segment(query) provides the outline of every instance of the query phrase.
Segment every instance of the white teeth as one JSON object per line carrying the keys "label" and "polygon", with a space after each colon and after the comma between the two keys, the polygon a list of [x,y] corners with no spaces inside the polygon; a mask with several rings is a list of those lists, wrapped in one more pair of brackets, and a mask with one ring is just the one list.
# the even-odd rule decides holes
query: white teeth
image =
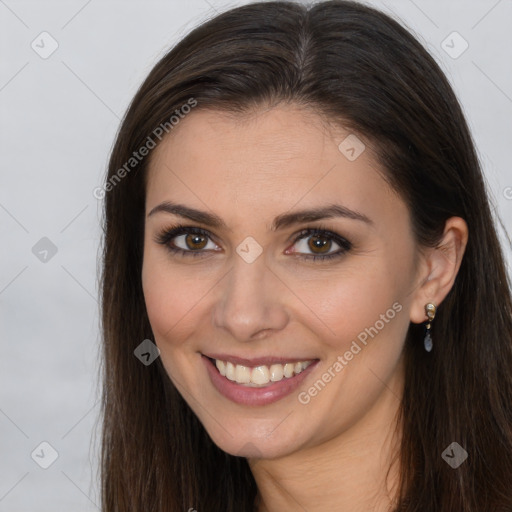
{"label": "white teeth", "polygon": [[284,365],[284,376],[288,378],[289,378],[293,375],[294,369],[294,365],[290,363],[288,363]]}
{"label": "white teeth", "polygon": [[237,383],[240,383],[247,384],[251,382],[251,369],[245,366],[237,365],[236,364],[235,373],[235,379]]}
{"label": "white teeth", "polygon": [[234,381],[235,381],[236,377],[235,376],[235,367],[231,362],[227,362],[226,365],[226,376],[229,380]]}
{"label": "white teeth", "polygon": [[226,376],[226,366],[224,362],[220,360],[216,360],[216,366],[222,376]]}
{"label": "white teeth", "polygon": [[255,384],[261,385],[269,383],[270,378],[270,374],[268,366],[258,366],[252,370],[251,381]]}
{"label": "white teeth", "polygon": [[283,366],[280,364],[275,364],[270,367],[270,380],[274,382],[281,381],[284,375]]}
{"label": "white teeth", "polygon": [[263,387],[269,384],[269,382],[278,382],[286,378],[290,378],[304,371],[313,361],[302,361],[293,363],[279,364],[273,364],[269,367],[265,365],[261,365],[253,368],[241,365],[235,365],[229,361],[225,362],[220,360],[215,360],[216,367],[221,375],[236,383],[252,387]]}

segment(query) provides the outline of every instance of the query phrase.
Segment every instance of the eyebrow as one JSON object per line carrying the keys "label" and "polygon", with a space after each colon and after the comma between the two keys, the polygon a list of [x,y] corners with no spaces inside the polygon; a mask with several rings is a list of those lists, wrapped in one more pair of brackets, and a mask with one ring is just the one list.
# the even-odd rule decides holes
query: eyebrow
{"label": "eyebrow", "polygon": [[[314,221],[327,218],[341,217],[359,221],[373,225],[373,221],[365,215],[341,205],[335,204],[331,204],[324,207],[320,207],[296,211],[279,215],[275,218],[271,226],[271,230],[275,231],[289,226],[295,224]],[[218,229],[227,229],[227,225],[220,217],[215,214],[203,211],[169,201],[165,201],[155,207],[148,213],[148,217],[160,212],[172,214]]]}

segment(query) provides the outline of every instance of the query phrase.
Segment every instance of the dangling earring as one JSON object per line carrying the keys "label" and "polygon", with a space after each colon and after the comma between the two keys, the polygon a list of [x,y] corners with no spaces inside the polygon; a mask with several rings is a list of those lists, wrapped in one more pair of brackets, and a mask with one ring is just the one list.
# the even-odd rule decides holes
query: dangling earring
{"label": "dangling earring", "polygon": [[427,352],[431,352],[433,347],[433,343],[431,335],[431,322],[434,320],[436,312],[436,307],[434,303],[429,303],[425,305],[425,309],[428,320],[426,324],[426,331],[424,339],[424,347]]}

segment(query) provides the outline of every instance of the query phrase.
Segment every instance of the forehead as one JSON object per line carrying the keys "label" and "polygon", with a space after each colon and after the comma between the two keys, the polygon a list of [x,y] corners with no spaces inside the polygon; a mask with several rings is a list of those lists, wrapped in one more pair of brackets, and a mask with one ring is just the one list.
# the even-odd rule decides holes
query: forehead
{"label": "forehead", "polygon": [[347,130],[329,123],[310,109],[287,105],[235,115],[213,110],[198,110],[188,115],[153,152],[148,172],[147,211],[159,202],[171,199],[186,198],[197,207],[207,207],[222,214],[231,215],[234,209],[241,214],[276,213],[295,207],[318,206],[319,202],[342,203],[357,210],[365,201],[371,211],[377,201],[390,201],[394,195],[381,174],[382,170],[368,144]]}

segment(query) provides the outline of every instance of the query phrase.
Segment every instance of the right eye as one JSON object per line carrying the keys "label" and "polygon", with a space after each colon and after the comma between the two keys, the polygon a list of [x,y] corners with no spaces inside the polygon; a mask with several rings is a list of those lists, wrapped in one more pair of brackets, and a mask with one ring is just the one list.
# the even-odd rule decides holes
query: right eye
{"label": "right eye", "polygon": [[207,251],[219,251],[218,246],[212,241],[209,233],[203,229],[195,227],[176,226],[161,231],[156,238],[157,243],[164,245],[172,252],[185,256],[198,256]]}

